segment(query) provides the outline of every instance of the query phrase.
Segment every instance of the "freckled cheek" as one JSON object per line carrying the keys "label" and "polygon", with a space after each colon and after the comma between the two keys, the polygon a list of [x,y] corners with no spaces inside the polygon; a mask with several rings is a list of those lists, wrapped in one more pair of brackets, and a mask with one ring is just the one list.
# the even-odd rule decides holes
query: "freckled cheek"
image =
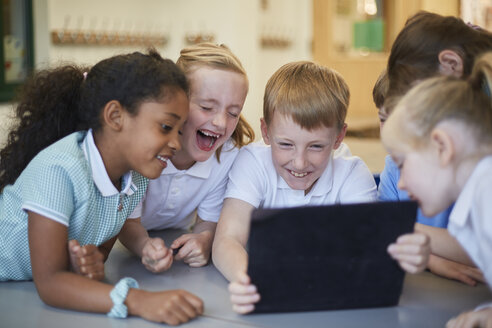
{"label": "freckled cheek", "polygon": [[308,158],[308,162],[317,170],[321,170],[324,171],[324,170],[327,166],[329,162],[330,157],[330,153],[326,153],[322,152],[324,153],[315,154],[317,155],[310,158]]}
{"label": "freckled cheek", "polygon": [[227,123],[226,137],[229,138],[231,137],[235,130],[239,121],[239,119],[229,119]]}
{"label": "freckled cheek", "polygon": [[184,125],[184,128],[188,128],[193,129],[197,128],[208,120],[208,116],[205,111],[195,110],[190,110],[186,121]]}
{"label": "freckled cheek", "polygon": [[289,156],[278,151],[273,150],[272,157],[273,160],[276,166],[281,167],[282,167],[286,165],[290,162],[290,160]]}
{"label": "freckled cheek", "polygon": [[185,123],[184,122],[183,129],[187,131],[189,130],[190,131],[195,129],[198,128],[199,123],[200,121],[196,116],[192,116],[190,115]]}
{"label": "freckled cheek", "polygon": [[188,122],[183,125],[182,130],[181,128],[182,133],[179,138],[180,141],[186,142],[187,139],[194,138],[195,136],[194,129],[191,124],[191,123]]}

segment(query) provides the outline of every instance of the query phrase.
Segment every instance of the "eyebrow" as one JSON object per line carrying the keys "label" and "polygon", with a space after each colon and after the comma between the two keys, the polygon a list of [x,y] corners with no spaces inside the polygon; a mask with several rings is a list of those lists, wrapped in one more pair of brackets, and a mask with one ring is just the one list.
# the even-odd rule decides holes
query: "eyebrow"
{"label": "eyebrow", "polygon": [[177,120],[181,119],[181,116],[178,115],[174,113],[165,113],[166,115],[171,116],[177,119]]}
{"label": "eyebrow", "polygon": [[[220,102],[213,98],[207,98],[195,97],[197,98],[199,102],[207,102],[217,104],[221,103]],[[241,105],[236,103],[229,105],[228,108],[233,107],[241,108]]]}
{"label": "eyebrow", "polygon": [[287,141],[292,142],[292,141],[289,137],[277,136],[273,136],[273,139],[277,141]]}
{"label": "eyebrow", "polygon": [[216,99],[212,98],[206,98],[198,96],[194,97],[199,101],[208,102],[218,103],[218,101]]}

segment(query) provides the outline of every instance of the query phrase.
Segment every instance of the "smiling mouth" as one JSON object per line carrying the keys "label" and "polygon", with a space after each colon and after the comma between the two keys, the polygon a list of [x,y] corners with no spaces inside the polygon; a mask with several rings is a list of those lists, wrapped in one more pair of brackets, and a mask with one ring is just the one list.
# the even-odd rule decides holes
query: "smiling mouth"
{"label": "smiling mouth", "polygon": [[291,170],[289,170],[290,174],[294,176],[294,177],[301,178],[302,178],[308,175],[308,172],[299,173]]}
{"label": "smiling mouth", "polygon": [[169,159],[169,157],[165,157],[160,155],[157,155],[156,157],[164,168],[167,167],[167,162]]}
{"label": "smiling mouth", "polygon": [[214,146],[216,142],[221,136],[221,134],[214,133],[209,131],[202,130],[198,130],[197,133],[197,141],[198,147],[202,150],[206,151],[210,151]]}

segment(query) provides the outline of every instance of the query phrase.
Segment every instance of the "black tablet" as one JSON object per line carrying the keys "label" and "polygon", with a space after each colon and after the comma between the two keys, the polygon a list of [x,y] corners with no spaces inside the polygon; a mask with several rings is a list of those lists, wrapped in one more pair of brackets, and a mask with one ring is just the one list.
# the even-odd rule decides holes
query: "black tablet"
{"label": "black tablet", "polygon": [[298,207],[278,209],[257,209],[253,211],[248,246],[249,261],[248,274],[258,289],[261,296],[260,302],[256,304],[254,313],[308,311],[392,306],[397,304],[402,290],[404,272],[387,252],[388,245],[396,241],[398,236],[413,231],[416,217],[417,206],[416,202],[405,201],[401,202],[381,202],[356,204]]}

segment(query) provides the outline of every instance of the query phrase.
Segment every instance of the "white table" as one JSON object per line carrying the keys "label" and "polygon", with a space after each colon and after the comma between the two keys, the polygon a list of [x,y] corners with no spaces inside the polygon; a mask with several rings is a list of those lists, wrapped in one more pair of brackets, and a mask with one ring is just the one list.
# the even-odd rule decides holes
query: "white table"
{"label": "white table", "polygon": [[[174,263],[171,269],[161,274],[152,274],[142,266],[139,259],[128,252],[121,244],[117,243],[111,253],[106,265],[106,281],[113,283],[126,276],[135,277],[143,289],[151,290],[180,289],[188,290],[203,299],[205,304],[205,315],[181,326],[186,327],[232,327],[342,327],[346,328],[357,327],[370,327],[387,328],[404,327],[411,328],[420,327],[444,327],[447,320],[465,310],[469,310],[482,303],[492,300],[492,295],[485,285],[470,287],[460,283],[444,279],[427,272],[417,275],[407,275],[399,305],[394,307],[352,310],[268,314],[238,315],[231,310],[227,288],[227,282],[212,264],[199,268],[191,268],[181,262]],[[83,313],[53,308],[42,303],[32,282],[0,282],[0,327],[16,328],[27,327],[64,327],[77,328],[120,327],[131,328],[162,327],[162,325],[146,321],[140,318],[133,317],[126,319],[112,319],[102,314]],[[164,237],[168,246],[182,231],[168,231],[155,233]]]}

